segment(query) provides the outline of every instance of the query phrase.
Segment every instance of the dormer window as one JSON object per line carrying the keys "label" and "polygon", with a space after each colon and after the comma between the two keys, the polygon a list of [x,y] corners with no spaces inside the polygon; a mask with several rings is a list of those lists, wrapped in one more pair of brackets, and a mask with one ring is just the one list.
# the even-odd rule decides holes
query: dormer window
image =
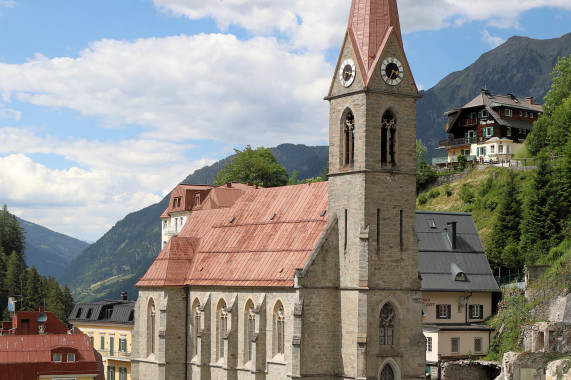
{"label": "dormer window", "polygon": [[468,281],[467,277],[465,273],[457,264],[453,263],[451,265],[451,271],[454,278],[454,281],[464,281],[462,282]]}
{"label": "dormer window", "polygon": [[457,274],[456,273],[455,280],[456,281],[467,281],[467,277],[466,277],[465,273],[461,272]]}
{"label": "dormer window", "polygon": [[196,206],[200,206],[200,195],[196,195],[195,198],[195,204]]}
{"label": "dormer window", "polygon": [[428,224],[430,228],[435,229],[436,227],[435,220],[433,219],[428,219]]}
{"label": "dormer window", "polygon": [[65,356],[67,356],[67,362],[75,362],[75,353],[69,353]]}
{"label": "dormer window", "polygon": [[54,353],[52,357],[54,363],[55,362],[62,362],[62,354],[60,353]]}

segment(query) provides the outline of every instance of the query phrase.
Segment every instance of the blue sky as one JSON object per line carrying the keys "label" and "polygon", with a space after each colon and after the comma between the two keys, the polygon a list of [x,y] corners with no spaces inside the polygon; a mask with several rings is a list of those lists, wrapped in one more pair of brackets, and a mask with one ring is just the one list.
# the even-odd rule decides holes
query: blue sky
{"label": "blue sky", "polygon": [[[328,105],[323,99],[329,86],[347,22],[350,0],[231,0],[217,1],[191,0],[27,0],[0,0],[0,200],[20,217],[77,238],[94,242],[127,214],[157,202],[191,172],[230,154],[235,146],[275,146],[284,142],[327,145]],[[428,89],[452,71],[462,70],[482,54],[515,35],[541,39],[556,38],[571,31],[571,3],[567,0],[398,0],[405,50],[416,81],[420,88]]]}

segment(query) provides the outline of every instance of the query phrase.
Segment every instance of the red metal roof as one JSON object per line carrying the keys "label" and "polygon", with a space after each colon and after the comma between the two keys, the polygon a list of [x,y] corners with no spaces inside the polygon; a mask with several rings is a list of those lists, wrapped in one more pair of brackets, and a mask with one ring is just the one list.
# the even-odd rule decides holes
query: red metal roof
{"label": "red metal roof", "polygon": [[[141,287],[150,286],[177,286],[186,285],[209,286],[273,286],[288,287],[293,286],[293,277],[295,269],[303,266],[327,226],[327,215],[321,211],[327,210],[327,182],[248,191],[230,208],[200,211],[192,214],[179,235],[179,240],[171,245],[167,245],[137,285]],[[168,267],[173,264],[167,263],[171,257],[186,268],[186,278],[180,282],[180,271],[172,271],[174,279],[169,277]]]}
{"label": "red metal roof", "polygon": [[[84,334],[56,334],[52,335],[16,335],[0,336],[0,365],[2,379],[19,380],[37,379],[41,375],[51,374],[56,375],[91,374],[96,374],[95,379],[103,380],[101,356],[95,354],[88,336]],[[53,353],[62,353],[62,362],[53,362]],[[75,361],[67,362],[67,353],[75,353]]]}
{"label": "red metal roof", "polygon": [[351,8],[348,28],[349,32],[353,34],[359,53],[367,71],[370,69],[382,43],[389,30],[389,27],[393,27],[397,38],[402,48],[402,38],[400,29],[400,25],[396,0],[353,0]]}

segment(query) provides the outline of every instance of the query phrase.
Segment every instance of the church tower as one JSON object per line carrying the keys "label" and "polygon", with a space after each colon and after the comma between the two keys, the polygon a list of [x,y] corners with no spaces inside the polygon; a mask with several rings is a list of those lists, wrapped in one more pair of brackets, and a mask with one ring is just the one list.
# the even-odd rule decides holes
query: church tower
{"label": "church tower", "polygon": [[330,104],[329,193],[329,218],[337,217],[339,234],[339,276],[340,288],[343,376],[352,378],[401,379],[424,378],[425,349],[423,336],[420,285],[418,274],[418,245],[415,230],[415,178],[416,100],[420,97],[404,52],[396,0],[352,0],[347,30],[328,96]]}

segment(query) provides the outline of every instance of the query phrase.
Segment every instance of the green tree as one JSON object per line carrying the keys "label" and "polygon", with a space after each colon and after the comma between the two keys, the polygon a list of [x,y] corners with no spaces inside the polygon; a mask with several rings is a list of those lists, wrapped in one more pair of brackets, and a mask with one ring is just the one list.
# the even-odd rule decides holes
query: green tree
{"label": "green tree", "polygon": [[25,237],[24,232],[17,219],[16,216],[10,214],[6,204],[4,204],[2,212],[0,214],[0,239],[1,245],[5,253],[10,256],[14,253],[17,255],[21,263],[22,267],[26,267],[25,260]]}
{"label": "green tree", "polygon": [[464,171],[466,169],[467,165],[467,159],[465,155],[461,154],[458,157],[458,167],[460,171]]}
{"label": "green tree", "polygon": [[435,182],[438,176],[436,172],[425,162],[425,158],[427,149],[419,138],[418,140],[417,138],[415,147],[416,153],[416,189],[418,194],[423,188]]}
{"label": "green tree", "polygon": [[[502,194],[496,220],[493,226],[490,245],[487,256],[494,269],[501,267],[512,269],[520,269],[522,264],[518,249],[514,250],[513,244],[517,248],[517,243],[520,239],[521,201],[518,196],[519,192],[516,181],[517,175],[514,171],[509,171],[506,186]],[[510,243],[509,252],[504,252]]]}
{"label": "green tree", "polygon": [[248,144],[243,151],[235,149],[236,154],[230,163],[224,165],[224,167],[216,176],[214,182],[217,185],[223,185],[224,183],[233,182],[256,184],[263,187],[268,187],[285,186],[288,182],[288,175],[286,169],[278,163],[269,149],[262,147],[253,150]]}
{"label": "green tree", "polygon": [[42,305],[41,290],[41,276],[37,270],[33,265],[32,268],[28,269],[26,284],[24,291],[23,310],[30,310],[28,311],[38,310],[38,307]]}
{"label": "green tree", "polygon": [[68,319],[68,318],[72,311],[75,305],[75,303],[73,297],[69,288],[66,283],[64,287],[63,292],[62,303],[63,301],[63,307],[65,318],[66,319],[62,319],[62,323],[63,322],[69,326]]}
{"label": "green tree", "polygon": [[523,217],[521,223],[521,230],[520,249],[525,259],[526,263],[533,264],[549,251],[552,234],[557,233],[556,228],[557,223],[556,218],[556,211],[557,205],[552,193],[550,186],[551,180],[551,170],[546,153],[542,153],[539,157],[539,162],[538,169],[534,177],[526,194],[523,210]]}
{"label": "green tree", "polygon": [[5,285],[5,283],[3,280],[6,276],[7,262],[7,258],[4,252],[2,247],[0,245],[0,316],[2,316],[7,304],[8,296]]}
{"label": "green tree", "polygon": [[570,135],[571,113],[571,55],[568,57],[560,57],[551,75],[553,82],[552,86],[545,98],[545,102],[543,106],[544,113],[534,124],[533,130],[526,140],[526,144],[530,153],[536,155],[543,149],[550,150],[550,153],[556,154],[561,153],[566,145]]}
{"label": "green tree", "polygon": [[64,298],[62,290],[59,284],[54,277],[50,276],[47,281],[47,290],[46,305],[46,309],[54,314],[61,321],[67,321],[67,315],[65,315],[65,311]]}
{"label": "green tree", "polygon": [[6,292],[9,297],[16,296],[21,296],[23,288],[22,277],[22,273],[23,269],[21,265],[21,262],[16,254],[13,254],[9,256],[7,263],[6,275],[4,281]]}

